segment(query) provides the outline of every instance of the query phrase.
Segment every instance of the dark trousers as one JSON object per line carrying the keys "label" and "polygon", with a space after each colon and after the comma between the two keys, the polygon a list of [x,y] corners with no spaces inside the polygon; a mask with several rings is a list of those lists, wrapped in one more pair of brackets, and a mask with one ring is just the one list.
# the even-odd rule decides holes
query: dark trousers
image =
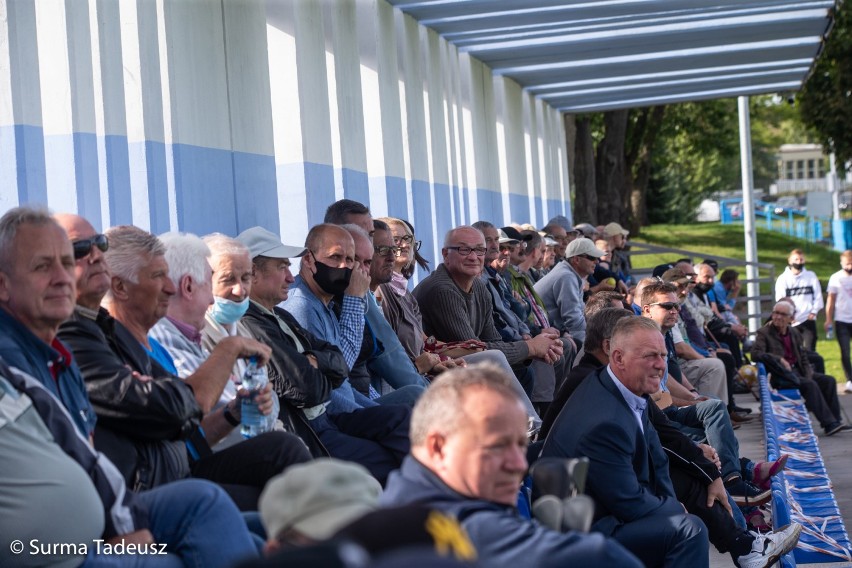
{"label": "dark trousers", "polygon": [[291,465],[309,461],[311,456],[304,442],[295,435],[281,431],[273,431],[248,439],[196,461],[191,467],[191,476],[216,482],[230,495],[241,511],[257,510],[259,496],[268,481]]}
{"label": "dark trousers", "polygon": [[713,333],[714,336],[717,341],[725,345],[729,350],[733,357],[736,368],[739,369],[743,364],[743,360],[740,341],[732,331],[726,332],[717,331]]}
{"label": "dark trousers", "polygon": [[734,377],[736,376],[737,370],[736,364],[732,354],[725,352],[717,352],[716,357],[721,361],[722,361],[725,367],[728,398],[726,402],[729,408],[734,407]]}
{"label": "dark trousers", "polygon": [[841,357],[841,361],[845,376],[847,381],[852,380],[852,362],[850,362],[850,340],[852,337],[852,323],[841,322],[835,320],[834,326],[835,330],[836,338],[840,348]]}
{"label": "dark trousers", "polygon": [[833,377],[814,372],[813,379],[801,378],[798,389],[805,402],[806,408],[815,415],[823,428],[840,420],[840,412],[836,381]]}
{"label": "dark trousers", "polygon": [[709,540],[717,549],[721,553],[731,552],[735,559],[749,552],[753,538],[744,530],[738,527],[729,513],[718,503],[714,503],[712,507],[707,508],[707,485],[677,467],[670,467],[670,473],[676,496],[685,507],[689,513],[694,514],[702,520],[708,529]]}
{"label": "dark trousers", "polygon": [[681,513],[670,516],[663,514],[651,515],[620,524],[610,536],[639,558],[646,567],[691,568],[698,566],[707,566],[709,550],[707,530],[701,520],[691,515]]}
{"label": "dark trousers", "polygon": [[807,320],[796,326],[795,329],[798,330],[802,337],[803,343],[807,350],[815,351],[817,339],[816,320]]}
{"label": "dark trousers", "polygon": [[311,425],[332,457],[355,462],[365,466],[377,480],[384,485],[390,472],[398,468],[410,449],[409,430],[410,408],[400,405],[382,405],[329,416],[328,411],[311,421]]}

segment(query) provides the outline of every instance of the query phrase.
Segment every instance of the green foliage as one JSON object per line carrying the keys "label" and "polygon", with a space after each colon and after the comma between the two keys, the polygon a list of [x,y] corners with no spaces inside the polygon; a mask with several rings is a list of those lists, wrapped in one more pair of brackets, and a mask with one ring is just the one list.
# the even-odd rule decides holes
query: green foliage
{"label": "green foliage", "polygon": [[852,159],[852,97],[852,8],[841,5],[837,10],[834,27],[826,42],[824,51],[818,60],[811,75],[796,98],[802,119],[815,133],[827,152],[834,151],[840,165]]}
{"label": "green foliage", "polygon": [[694,213],[703,198],[717,191],[730,188],[736,184],[738,169],[730,167],[738,157],[737,111],[735,100],[731,99],[716,100],[668,106],[653,161],[653,167],[648,196],[648,216],[651,223],[669,222],[684,223],[694,220]]}

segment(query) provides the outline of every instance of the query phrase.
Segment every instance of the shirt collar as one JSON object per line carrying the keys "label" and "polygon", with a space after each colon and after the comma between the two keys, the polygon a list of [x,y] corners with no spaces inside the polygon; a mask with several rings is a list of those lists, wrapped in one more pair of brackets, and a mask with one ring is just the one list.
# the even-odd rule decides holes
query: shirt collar
{"label": "shirt collar", "polygon": [[96,310],[91,309],[78,304],[75,307],[75,311],[80,315],[89,319],[93,320],[97,320],[99,312]]}
{"label": "shirt collar", "polygon": [[611,366],[607,365],[607,371],[610,377],[630,408],[635,412],[640,413],[644,412],[647,404],[647,399],[636,395],[629,390],[617,379],[612,370]]}
{"label": "shirt collar", "polygon": [[184,322],[178,320],[167,315],[166,319],[173,324],[184,337],[193,343],[199,346],[201,345],[202,335],[196,328]]}

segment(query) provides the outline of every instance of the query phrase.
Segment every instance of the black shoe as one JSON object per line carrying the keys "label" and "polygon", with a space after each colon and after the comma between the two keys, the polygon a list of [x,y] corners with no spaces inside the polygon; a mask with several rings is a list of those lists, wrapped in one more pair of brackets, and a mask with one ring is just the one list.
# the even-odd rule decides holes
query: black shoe
{"label": "black shoe", "polygon": [[725,487],[731,497],[738,506],[757,506],[767,503],[771,498],[771,489],[763,490],[746,481],[739,477],[736,477],[724,483]]}
{"label": "black shoe", "polygon": [[833,435],[846,430],[846,426],[840,422],[835,422],[825,427],[825,432],[826,436],[833,436]]}
{"label": "black shoe", "polygon": [[747,414],[751,414],[753,409],[740,407],[735,405],[731,405],[728,410],[733,413]]}

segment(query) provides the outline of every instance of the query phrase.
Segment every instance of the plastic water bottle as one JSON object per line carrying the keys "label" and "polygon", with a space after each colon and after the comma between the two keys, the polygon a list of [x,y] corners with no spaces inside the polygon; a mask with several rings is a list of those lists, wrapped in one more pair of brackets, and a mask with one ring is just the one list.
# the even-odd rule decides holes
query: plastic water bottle
{"label": "plastic water bottle", "polygon": [[830,340],[834,338],[834,330],[832,325],[829,325],[827,330],[826,333],[826,340]]}
{"label": "plastic water bottle", "polygon": [[241,385],[250,393],[241,401],[241,433],[244,438],[252,438],[259,434],[269,431],[269,420],[261,413],[255,400],[256,394],[268,384],[268,377],[265,366],[258,366],[256,357],[252,356],[249,361]]}

